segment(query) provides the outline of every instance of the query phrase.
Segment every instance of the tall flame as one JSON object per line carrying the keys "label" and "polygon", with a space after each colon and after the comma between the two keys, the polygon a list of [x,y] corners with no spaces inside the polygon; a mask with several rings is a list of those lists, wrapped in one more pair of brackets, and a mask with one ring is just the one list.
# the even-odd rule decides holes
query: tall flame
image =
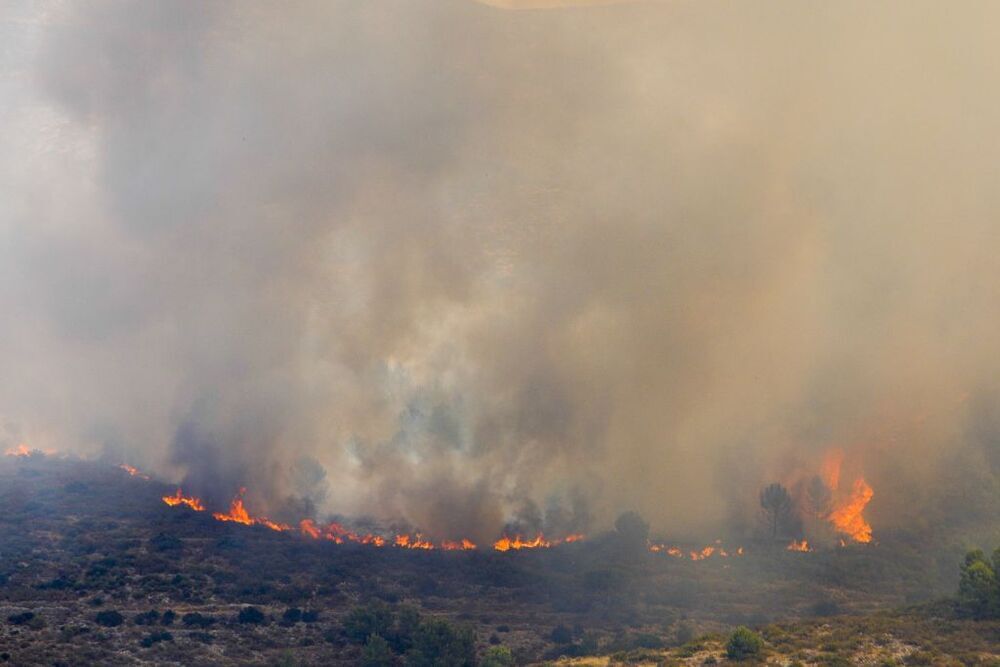
{"label": "tall flame", "polygon": [[863,478],[857,478],[854,483],[851,493],[844,501],[837,504],[827,517],[837,530],[848,535],[857,542],[866,543],[872,542],[872,527],[865,519],[862,513],[874,495],[873,490]]}
{"label": "tall flame", "polygon": [[857,542],[868,543],[872,540],[872,528],[864,518],[863,511],[874,495],[873,490],[863,477],[858,477],[849,492],[838,494],[844,451],[838,448],[828,451],[821,465],[820,474],[827,487],[836,494],[833,507],[825,517],[838,532],[845,534]]}

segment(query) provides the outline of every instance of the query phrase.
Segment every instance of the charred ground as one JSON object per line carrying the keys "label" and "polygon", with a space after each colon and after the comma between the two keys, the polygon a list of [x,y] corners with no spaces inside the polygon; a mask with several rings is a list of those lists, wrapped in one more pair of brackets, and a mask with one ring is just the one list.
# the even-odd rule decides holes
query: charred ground
{"label": "charred ground", "polygon": [[691,562],[631,547],[613,531],[556,548],[518,553],[418,551],[313,541],[265,528],[218,522],[207,513],[167,506],[160,500],[172,487],[135,477],[111,464],[30,455],[0,460],[0,588],[0,658],[18,664],[134,664],[140,662],[191,664],[356,663],[362,652],[344,625],[348,614],[359,606],[395,611],[413,607],[425,618],[440,618],[471,629],[480,653],[494,643],[509,646],[519,663],[577,653],[609,652],[682,644],[704,632],[721,631],[738,624],[761,626],[777,620],[866,612],[928,599],[955,591],[961,546],[931,550],[915,535],[882,535],[878,544],[804,553],[788,552],[781,543],[747,542],[744,557]]}

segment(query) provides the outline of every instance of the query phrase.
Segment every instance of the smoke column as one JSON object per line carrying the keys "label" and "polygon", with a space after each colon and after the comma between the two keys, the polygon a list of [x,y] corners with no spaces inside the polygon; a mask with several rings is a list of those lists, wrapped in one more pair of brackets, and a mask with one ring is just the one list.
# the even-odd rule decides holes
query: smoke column
{"label": "smoke column", "polygon": [[946,461],[961,460],[962,470],[1000,471],[996,414],[1000,333],[997,189],[1000,149],[996,4],[881,3],[713,2],[595,3],[514,11],[469,0],[332,1],[310,3],[12,2],[0,12],[0,439],[137,463],[223,503],[243,484],[277,516],[286,505],[408,521],[433,535],[491,537],[516,516],[606,525],[619,510],[636,508],[660,531],[713,532],[765,482],[816,463],[825,447],[841,446],[876,487],[872,510],[883,522],[904,521],[915,490],[935,483]]}

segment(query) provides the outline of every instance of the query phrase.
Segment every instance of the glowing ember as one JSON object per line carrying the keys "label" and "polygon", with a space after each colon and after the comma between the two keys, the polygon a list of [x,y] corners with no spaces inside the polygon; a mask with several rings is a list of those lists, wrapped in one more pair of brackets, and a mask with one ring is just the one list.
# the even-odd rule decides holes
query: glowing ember
{"label": "glowing ember", "polygon": [[441,543],[441,548],[445,550],[475,550],[478,546],[464,537],[461,541],[445,541]]}
{"label": "glowing ember", "polygon": [[434,544],[423,539],[424,538],[418,533],[413,536],[407,535],[397,535],[394,539],[393,545],[400,548],[411,549],[432,550],[435,548]]}
{"label": "glowing ember", "polygon": [[382,536],[371,534],[360,535],[348,530],[339,523],[333,522],[321,528],[311,519],[304,519],[299,523],[301,534],[316,539],[325,539],[338,544],[350,542],[381,547],[386,544],[386,539]]}
{"label": "glowing ember", "polygon": [[150,480],[151,478],[134,467],[124,463],[119,465],[119,468],[127,472],[131,476],[146,480]]}
{"label": "glowing ember", "polygon": [[794,540],[785,548],[789,551],[803,552],[807,552],[812,551],[810,547],[807,540],[798,541]]}
{"label": "glowing ember", "polygon": [[698,561],[705,560],[711,557],[727,558],[731,556],[738,557],[743,555],[744,551],[742,547],[738,547],[735,551],[731,552],[727,551],[721,544],[721,540],[717,540],[713,545],[706,546],[699,550],[692,550],[686,554],[680,547],[663,544],[656,544],[650,543],[648,547],[649,551],[655,553],[663,553],[675,558],[688,558],[693,561]]}
{"label": "glowing ember", "polygon": [[163,502],[170,506],[184,505],[195,511],[203,511],[206,509],[201,502],[201,500],[195,497],[186,497],[182,494],[182,490],[178,488],[175,495],[162,497]]}

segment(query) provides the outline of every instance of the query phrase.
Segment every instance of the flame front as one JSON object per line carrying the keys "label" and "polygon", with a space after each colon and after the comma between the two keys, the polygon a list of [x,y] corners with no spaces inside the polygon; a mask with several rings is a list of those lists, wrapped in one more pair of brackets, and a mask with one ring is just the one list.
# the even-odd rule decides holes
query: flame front
{"label": "flame front", "polygon": [[[298,529],[301,535],[316,540],[327,540],[338,544],[351,543],[380,547],[390,544],[397,548],[415,550],[469,551],[478,549],[477,544],[466,538],[435,543],[425,538],[421,533],[403,534],[387,537],[371,533],[362,534],[356,533],[335,522],[320,526],[312,519],[306,518],[299,522]],[[276,531],[283,532],[291,530],[290,526],[272,521],[268,518],[252,516],[244,504],[245,487],[233,499],[228,512],[212,512],[213,518],[220,521],[238,523],[244,525],[261,525]],[[526,539],[519,535],[514,537],[504,536],[495,542],[493,546],[498,551],[545,548],[560,544],[578,542],[586,537],[581,534],[571,534],[559,539],[549,540],[540,533],[532,539]],[[162,501],[170,506],[185,505],[196,511],[205,511],[200,498],[183,496],[182,491],[179,487],[174,495],[163,496]]]}
{"label": "flame front", "polygon": [[244,506],[243,499],[246,489],[242,487],[239,492],[232,502],[228,513],[223,513],[217,512],[212,515],[216,520],[227,522],[234,522],[246,525],[261,525],[278,532],[290,530],[290,526],[274,522],[264,517],[255,517],[251,516]]}
{"label": "flame front", "polygon": [[163,502],[170,506],[184,505],[195,511],[204,511],[205,509],[200,499],[196,497],[187,497],[182,494],[182,490],[178,488],[175,495],[162,497]]}
{"label": "flame front", "polygon": [[17,445],[9,448],[5,451],[5,456],[22,457],[27,457],[32,455],[32,451],[23,442]]}
{"label": "flame front", "polygon": [[786,550],[790,551],[801,552],[808,552],[812,550],[807,540],[804,539],[801,541],[792,540],[786,548]]}

